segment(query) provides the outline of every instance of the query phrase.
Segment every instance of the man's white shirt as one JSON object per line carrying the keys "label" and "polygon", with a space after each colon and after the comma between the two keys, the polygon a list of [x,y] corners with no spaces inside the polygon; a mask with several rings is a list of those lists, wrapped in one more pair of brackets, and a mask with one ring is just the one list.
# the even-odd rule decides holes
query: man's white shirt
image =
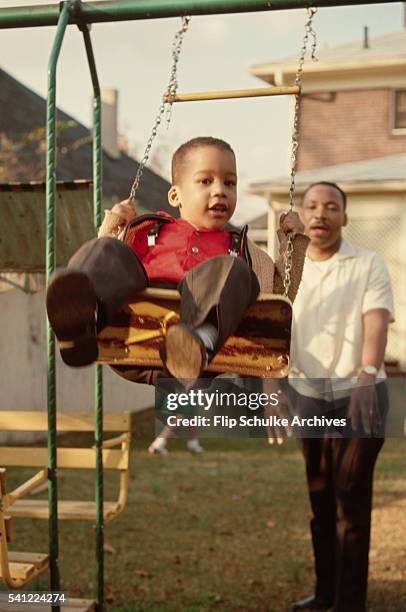
{"label": "man's white shirt", "polygon": [[[390,314],[390,321],[394,320],[393,297],[389,275],[385,263],[379,255],[352,244],[343,239],[339,249],[330,259],[318,263],[306,257],[301,283],[293,307],[293,320],[290,377],[290,384],[303,395],[330,400],[349,395],[362,365],[363,327],[363,314],[374,309],[387,309]],[[377,381],[387,377],[382,366],[377,376]]]}

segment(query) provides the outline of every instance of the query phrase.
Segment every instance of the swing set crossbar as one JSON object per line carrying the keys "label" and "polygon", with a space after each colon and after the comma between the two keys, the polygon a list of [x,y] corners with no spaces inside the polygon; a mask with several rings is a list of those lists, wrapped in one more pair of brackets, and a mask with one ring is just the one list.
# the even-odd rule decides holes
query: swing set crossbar
{"label": "swing set crossbar", "polygon": [[[189,15],[202,15],[251,12],[262,11],[306,8],[310,5],[319,8],[337,6],[350,6],[368,4],[385,4],[393,0],[315,0],[311,3],[307,0],[250,0],[102,0],[94,2],[76,2],[68,20],[69,24],[84,24],[149,19],[166,18]],[[57,25],[60,12],[59,5],[35,5],[16,7],[7,7],[0,9],[0,29]]]}
{"label": "swing set crossbar", "polygon": [[300,89],[297,85],[290,87],[274,87],[247,89],[230,90],[206,92],[180,93],[174,96],[167,95],[163,96],[163,101],[168,103],[183,102],[216,100],[229,99],[272,96],[283,95],[296,95],[300,93]]}

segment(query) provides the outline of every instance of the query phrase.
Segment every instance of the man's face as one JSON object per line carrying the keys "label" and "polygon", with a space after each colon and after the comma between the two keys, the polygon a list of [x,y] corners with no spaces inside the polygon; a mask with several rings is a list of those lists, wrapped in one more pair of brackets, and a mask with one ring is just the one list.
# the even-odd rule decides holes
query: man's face
{"label": "man's face", "polygon": [[319,247],[322,249],[327,249],[337,244],[341,238],[341,228],[347,224],[347,218],[344,209],[344,204],[342,196],[338,190],[333,187],[325,185],[314,185],[306,194],[303,200],[300,215],[305,227],[305,234],[311,239],[311,244]]}
{"label": "man's face", "polygon": [[180,209],[180,217],[199,229],[222,229],[233,215],[236,205],[237,189],[237,174],[235,158],[231,151],[222,150],[214,146],[203,146],[191,150],[187,153],[180,169],[177,184],[172,186],[168,194],[169,204]]}

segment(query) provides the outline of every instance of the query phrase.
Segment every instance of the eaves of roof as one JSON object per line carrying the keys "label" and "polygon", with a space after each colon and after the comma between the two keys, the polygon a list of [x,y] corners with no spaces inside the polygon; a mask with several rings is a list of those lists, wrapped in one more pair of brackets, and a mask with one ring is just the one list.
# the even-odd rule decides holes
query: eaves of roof
{"label": "eaves of roof", "polygon": [[[316,49],[317,62],[306,61],[304,74],[321,76],[328,73],[331,77],[334,73],[348,72],[352,73],[365,70],[375,72],[385,69],[399,69],[406,65],[406,31],[387,34],[379,37],[370,38],[367,49],[358,41],[325,49]],[[283,85],[290,82],[291,76],[296,74],[298,59],[295,55],[281,60],[258,64],[253,66],[250,71],[254,75],[268,82],[278,85]]]}
{"label": "eaves of roof", "polygon": [[[397,71],[403,71],[406,67],[406,57],[404,58],[394,58],[390,60],[376,60],[368,62],[354,61],[339,62],[331,63],[321,62],[307,63],[305,69],[305,78],[314,77],[320,78],[326,76],[332,78],[336,75],[342,78],[345,74],[349,75],[358,73],[369,74],[377,73],[390,70]],[[250,73],[276,86],[288,86],[292,84],[297,70],[297,63],[295,64],[287,64],[282,66],[278,64],[269,64],[250,69]]]}
{"label": "eaves of roof", "polygon": [[[406,154],[402,154],[362,161],[323,167],[296,173],[296,192],[299,196],[311,183],[318,181],[331,181],[339,183],[342,188],[350,193],[363,193],[406,192]],[[291,180],[287,177],[280,177],[261,182],[251,183],[247,189],[248,193],[264,196],[269,196],[270,194],[281,195],[288,193]]]}

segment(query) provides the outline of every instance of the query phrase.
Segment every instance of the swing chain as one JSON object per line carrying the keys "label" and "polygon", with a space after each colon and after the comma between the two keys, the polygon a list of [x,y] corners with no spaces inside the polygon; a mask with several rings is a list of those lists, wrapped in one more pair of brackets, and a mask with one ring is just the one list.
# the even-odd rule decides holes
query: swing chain
{"label": "swing chain", "polygon": [[[143,157],[139,163],[136,175],[131,189],[129,198],[134,203],[137,190],[138,190],[143,172],[148,161],[151,149],[156,136],[164,114],[166,111],[167,128],[169,125],[172,114],[173,101],[166,101],[161,103],[153,125],[152,131],[147,143]],[[177,32],[174,37],[172,44],[172,63],[169,81],[165,94],[173,98],[176,94],[178,86],[177,75],[177,70],[184,36],[188,29],[191,18],[190,16],[183,16],[181,28]]]}
{"label": "swing chain", "polygon": [[[317,37],[312,25],[313,18],[317,11],[316,7],[309,7],[307,10],[307,19],[305,25],[305,31],[295,79],[295,86],[299,87],[299,93],[295,95],[294,117],[292,135],[291,163],[289,197],[289,211],[292,212],[295,204],[295,185],[297,157],[299,143],[298,139],[299,135],[299,117],[302,83],[303,70],[309,38],[310,35],[313,40],[311,46],[311,60],[317,61],[316,55]],[[290,231],[287,240],[284,285],[284,295],[287,296],[291,285],[291,275],[293,255],[293,237]]]}
{"label": "swing chain", "polygon": [[166,112],[167,130],[168,128],[172,117],[173,99],[176,95],[178,86],[177,75],[177,69],[184,37],[188,29],[191,18],[190,16],[182,16],[182,25],[178,32],[175,35],[172,44],[172,54],[173,62],[171,70],[169,83],[165,95],[170,96],[172,101],[166,103]]}

